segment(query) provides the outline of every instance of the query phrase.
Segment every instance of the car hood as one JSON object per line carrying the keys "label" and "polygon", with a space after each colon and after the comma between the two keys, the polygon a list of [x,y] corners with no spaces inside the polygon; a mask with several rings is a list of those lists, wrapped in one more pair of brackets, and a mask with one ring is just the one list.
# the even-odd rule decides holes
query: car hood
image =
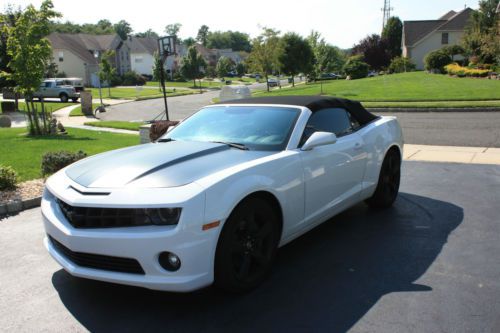
{"label": "car hood", "polygon": [[109,152],[90,157],[75,163],[65,169],[66,175],[80,185],[91,188],[112,188],[129,186],[138,187],[173,187],[185,185],[216,172],[242,163],[273,154],[275,152],[241,150],[221,144],[206,142],[180,141],[173,141],[169,142],[145,144]]}

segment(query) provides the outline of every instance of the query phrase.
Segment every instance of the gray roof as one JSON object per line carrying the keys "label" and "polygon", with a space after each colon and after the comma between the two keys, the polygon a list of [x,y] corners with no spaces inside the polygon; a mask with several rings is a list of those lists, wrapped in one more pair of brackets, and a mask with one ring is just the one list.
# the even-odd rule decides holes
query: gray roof
{"label": "gray roof", "polygon": [[119,36],[115,34],[105,35],[76,34],[60,33],[52,33],[47,37],[53,48],[60,49],[67,49],[89,64],[97,64],[96,60],[93,55],[94,50],[102,51],[109,50],[115,50],[120,44],[121,40]]}
{"label": "gray roof", "polygon": [[403,27],[404,35],[404,39],[405,45],[409,46],[413,45],[418,41],[436,29],[443,24],[447,22],[446,20],[428,20],[426,21],[405,21]]}
{"label": "gray roof", "polygon": [[437,20],[409,21],[404,21],[403,30],[404,44],[408,47],[413,45],[429,34],[434,31],[464,30],[467,24],[469,18],[473,10],[469,8],[467,8],[457,13],[453,11],[447,13]]}
{"label": "gray roof", "polygon": [[447,20],[449,19],[456,14],[456,12],[452,10],[450,10],[450,11],[439,18],[438,20]]}
{"label": "gray roof", "polygon": [[158,47],[157,43],[157,39],[153,37],[136,37],[130,36],[125,43],[129,46],[131,54],[132,53],[148,53],[152,55],[155,51],[156,52]]}

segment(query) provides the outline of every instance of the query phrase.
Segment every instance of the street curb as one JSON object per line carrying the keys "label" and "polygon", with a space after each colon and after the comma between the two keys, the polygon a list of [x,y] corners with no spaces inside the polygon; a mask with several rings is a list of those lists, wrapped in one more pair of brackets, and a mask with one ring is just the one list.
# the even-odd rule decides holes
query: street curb
{"label": "street curb", "polygon": [[372,112],[388,112],[393,113],[400,112],[398,113],[411,112],[500,112],[500,108],[496,107],[485,107],[463,108],[395,108],[391,107],[381,108],[376,107],[374,108],[367,107],[366,109]]}
{"label": "street curb", "polygon": [[30,199],[24,200],[17,200],[3,204],[0,204],[0,217],[4,217],[3,216],[15,214],[28,209],[32,208],[39,207],[41,203],[41,196]]}

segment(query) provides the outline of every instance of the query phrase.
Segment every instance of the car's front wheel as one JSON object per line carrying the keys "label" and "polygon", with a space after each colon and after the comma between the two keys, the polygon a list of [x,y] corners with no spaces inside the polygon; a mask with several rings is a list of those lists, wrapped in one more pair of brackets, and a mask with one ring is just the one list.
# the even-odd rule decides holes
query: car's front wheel
{"label": "car's front wheel", "polygon": [[365,201],[370,207],[379,209],[388,208],[394,203],[398,194],[400,182],[401,166],[401,158],[399,152],[395,149],[390,149],[386,155],[382,164],[378,182],[375,192],[370,198]]}
{"label": "car's front wheel", "polygon": [[250,290],[260,284],[270,272],[275,256],[280,236],[278,215],[271,205],[263,199],[258,197],[253,197],[245,200],[237,206],[228,219],[221,233],[217,247],[215,261],[215,285],[223,290],[234,292],[242,292]]}

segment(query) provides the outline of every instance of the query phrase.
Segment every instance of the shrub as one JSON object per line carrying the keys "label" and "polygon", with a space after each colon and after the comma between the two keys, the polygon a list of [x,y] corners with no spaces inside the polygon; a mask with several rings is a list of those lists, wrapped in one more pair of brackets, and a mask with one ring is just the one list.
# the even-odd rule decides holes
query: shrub
{"label": "shrub", "polygon": [[15,170],[12,168],[13,167],[0,165],[0,190],[10,190],[15,188],[16,186],[17,178],[17,174]]}
{"label": "shrub", "polygon": [[123,73],[122,81],[122,85],[129,86],[139,85],[143,85],[146,83],[146,79],[142,76],[133,71],[129,71],[124,74]]}
{"label": "shrub", "polygon": [[10,117],[5,115],[1,115],[0,118],[0,128],[4,128],[11,127],[11,121]]}
{"label": "shrub", "polygon": [[395,57],[391,62],[388,69],[390,73],[395,73],[410,72],[415,70],[416,69],[416,65],[412,63],[410,59],[406,57]]}
{"label": "shrub", "polygon": [[427,54],[424,60],[426,70],[434,72],[444,73],[445,71],[444,67],[452,62],[452,60],[450,56],[445,52],[441,50],[437,50],[431,52]]}
{"label": "shrub", "polygon": [[459,77],[487,77],[490,71],[486,69],[480,69],[463,67],[459,65],[456,63],[451,63],[453,64],[446,65],[445,68],[446,72],[450,75],[456,75]]}
{"label": "shrub", "polygon": [[348,75],[352,78],[351,79],[363,78],[367,76],[369,71],[369,65],[366,63],[362,61],[362,56],[351,56],[347,61],[344,66],[343,71]]}
{"label": "shrub", "polygon": [[80,151],[74,153],[66,151],[59,151],[55,152],[48,152],[44,154],[42,158],[41,171],[42,175],[44,176],[52,174],[69,165],[87,156],[86,152]]}

